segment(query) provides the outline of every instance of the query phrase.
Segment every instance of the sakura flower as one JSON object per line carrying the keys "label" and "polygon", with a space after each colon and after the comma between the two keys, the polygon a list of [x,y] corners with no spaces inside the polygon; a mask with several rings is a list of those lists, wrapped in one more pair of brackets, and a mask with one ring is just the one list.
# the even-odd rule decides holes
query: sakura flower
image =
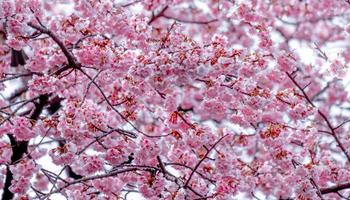
{"label": "sakura flower", "polygon": [[11,182],[10,191],[17,194],[25,194],[30,185],[30,179],[26,177],[21,177],[17,180],[14,180]]}
{"label": "sakura flower", "polygon": [[36,178],[36,182],[33,183],[35,184],[33,184],[36,189],[39,190],[43,191],[47,189],[49,184],[49,180],[48,179],[44,174],[40,173],[38,173],[35,178]]}
{"label": "sakura flower", "polygon": [[5,17],[9,17],[14,11],[14,7],[15,7],[12,1],[8,0],[3,0],[5,1],[2,1],[0,9],[0,16],[1,18]]}
{"label": "sakura flower", "polygon": [[[102,170],[103,168],[103,163],[102,159],[97,156],[90,156],[84,155],[80,157],[79,156],[79,160],[75,160],[74,165],[72,165],[76,167],[76,171],[77,173],[82,175],[86,174],[90,174],[95,173]],[[79,165],[78,161],[82,162]]]}
{"label": "sakura flower", "polygon": [[18,140],[23,141],[27,141],[35,137],[36,135],[36,133],[31,129],[32,125],[30,121],[27,119],[23,117],[16,117],[14,121],[14,125],[12,131],[14,135]]}
{"label": "sakura flower", "polygon": [[305,105],[304,103],[300,103],[296,105],[295,105],[290,112],[290,114],[291,118],[296,119],[303,119],[315,113],[315,109],[309,105]]}
{"label": "sakura flower", "polygon": [[117,177],[107,177],[107,178],[95,180],[93,182],[93,186],[100,191],[109,196],[116,195],[118,195],[121,191],[125,184],[123,181],[122,181]]}
{"label": "sakura flower", "polygon": [[280,70],[286,72],[290,73],[296,69],[296,67],[292,57],[291,56],[287,56],[283,55],[277,58],[277,60],[278,66]]}
{"label": "sakura flower", "polygon": [[339,60],[335,60],[335,61],[331,63],[329,70],[331,74],[338,78],[344,78],[348,69],[348,67],[340,62]]}
{"label": "sakura flower", "polygon": [[60,88],[60,85],[59,80],[51,76],[43,76],[33,75],[33,79],[29,82],[29,88],[32,94],[46,94],[50,93],[55,92]]}
{"label": "sakura flower", "polygon": [[8,46],[18,51],[22,50],[26,45],[26,42],[22,39],[16,37],[10,36],[7,40],[7,42]]}
{"label": "sakura flower", "polygon": [[76,145],[69,143],[62,147],[58,147],[50,150],[49,153],[50,156],[54,164],[55,163],[57,165],[65,165],[70,164],[74,161],[75,155],[75,154],[77,151]]}
{"label": "sakura flower", "polygon": [[4,164],[10,162],[11,157],[12,155],[12,151],[11,147],[8,143],[2,142],[0,142],[0,163]]}

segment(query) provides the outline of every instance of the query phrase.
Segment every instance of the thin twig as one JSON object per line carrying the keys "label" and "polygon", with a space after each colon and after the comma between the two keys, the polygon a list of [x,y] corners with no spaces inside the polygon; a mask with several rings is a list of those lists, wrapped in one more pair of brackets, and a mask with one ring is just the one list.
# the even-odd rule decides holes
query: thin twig
{"label": "thin twig", "polygon": [[192,171],[184,186],[186,188],[188,185],[191,179],[195,172],[199,167],[201,163],[205,160],[211,151],[213,149],[214,149],[215,146],[227,136],[229,135],[225,135],[222,137],[209,148],[206,153],[203,157],[196,165]]}

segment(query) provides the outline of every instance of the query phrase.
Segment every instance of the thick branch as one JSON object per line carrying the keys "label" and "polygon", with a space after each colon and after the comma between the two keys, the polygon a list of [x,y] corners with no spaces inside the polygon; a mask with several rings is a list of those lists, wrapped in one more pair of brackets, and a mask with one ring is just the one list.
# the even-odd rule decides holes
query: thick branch
{"label": "thick branch", "polygon": [[341,190],[348,189],[350,189],[350,182],[346,182],[348,183],[345,183],[334,186],[326,188],[321,188],[320,190],[321,194],[335,193]]}
{"label": "thick branch", "polygon": [[[11,157],[11,164],[15,163],[22,158],[23,155],[27,152],[28,142],[29,141],[17,141],[13,135],[12,134],[8,134],[11,144],[13,153]],[[8,200],[13,199],[14,195],[9,189],[10,186],[13,179],[13,175],[9,168],[10,167],[7,167],[6,178],[5,180],[4,191],[2,198],[4,200]],[[30,119],[35,120],[37,120],[47,102],[48,98],[48,95],[41,95],[39,98],[39,103],[35,103],[35,108],[31,116],[30,115]]]}
{"label": "thick branch", "polygon": [[61,192],[61,191],[70,186],[73,185],[97,179],[100,179],[108,177],[115,176],[119,174],[124,173],[136,171],[147,171],[152,170],[159,171],[159,169],[158,168],[150,167],[132,166],[130,168],[113,171],[109,172],[104,174],[87,177],[76,180],[65,184],[64,186],[60,187],[46,195],[45,199],[46,197],[47,199],[50,195]]}
{"label": "thick branch", "polygon": [[78,66],[76,59],[74,57],[68,50],[61,40],[50,30],[44,27],[39,26],[34,24],[30,22],[29,21],[28,25],[33,28],[41,32],[42,33],[46,34],[52,38],[55,41],[62,51],[67,59],[69,64],[70,65],[75,68],[79,67]]}
{"label": "thick branch", "polygon": [[165,6],[157,15],[153,15],[149,22],[148,23],[149,25],[154,21],[159,18],[159,17],[164,16],[164,12],[168,9],[168,6]]}

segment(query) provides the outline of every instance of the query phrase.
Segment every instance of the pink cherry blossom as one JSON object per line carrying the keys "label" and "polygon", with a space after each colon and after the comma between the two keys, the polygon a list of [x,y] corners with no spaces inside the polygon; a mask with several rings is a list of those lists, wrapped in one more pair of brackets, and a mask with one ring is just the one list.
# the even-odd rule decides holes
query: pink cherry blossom
{"label": "pink cherry blossom", "polygon": [[46,76],[40,76],[34,75],[32,80],[29,83],[30,90],[32,93],[32,95],[37,94],[44,94],[53,92],[57,92],[57,91],[60,87],[59,80],[55,79],[57,78]]}
{"label": "pink cherry blossom", "polygon": [[350,190],[350,149],[348,85],[350,5],[349,1],[292,1],[282,0],[278,1],[174,0],[119,1],[105,0],[53,0],[49,2],[42,0],[2,0],[0,4],[0,165],[0,183],[3,199],[120,199],[129,199],[136,193],[146,199],[221,199],[336,199],[348,198]]}
{"label": "pink cherry blossom", "polygon": [[26,177],[21,177],[17,180],[13,180],[11,183],[11,185],[9,189],[11,190],[11,192],[18,194],[25,194],[28,189],[30,184],[30,180]]}
{"label": "pink cherry blossom", "polygon": [[11,147],[8,143],[2,142],[0,144],[0,163],[6,163],[10,162],[10,159],[12,155],[12,151]]}
{"label": "pink cherry blossom", "polygon": [[23,117],[17,117],[14,119],[13,132],[14,136],[20,141],[24,141],[23,140],[27,141],[35,137],[36,133],[31,129],[32,125],[30,121],[27,119]]}
{"label": "pink cherry blossom", "polygon": [[118,195],[121,191],[125,184],[125,183],[118,178],[110,177],[104,179],[100,179],[93,181],[93,186],[100,191],[109,196],[116,195]]}
{"label": "pink cherry blossom", "polygon": [[71,164],[74,160],[76,150],[77,152],[75,145],[73,144],[66,144],[66,145],[52,149],[49,152],[49,154],[53,162],[54,163],[58,165],[65,164]]}
{"label": "pink cherry blossom", "polygon": [[1,17],[9,17],[14,11],[14,6],[13,2],[12,2],[9,0],[4,0],[1,4],[2,9],[1,10],[2,12],[0,14]]}

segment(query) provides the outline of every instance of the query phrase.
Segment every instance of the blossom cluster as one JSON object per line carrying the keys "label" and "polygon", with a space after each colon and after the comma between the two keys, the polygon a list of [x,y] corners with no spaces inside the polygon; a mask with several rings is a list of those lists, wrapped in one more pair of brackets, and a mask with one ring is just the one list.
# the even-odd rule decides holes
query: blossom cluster
{"label": "blossom cluster", "polygon": [[[97,199],[128,198],[129,193],[136,193],[146,199],[214,199],[221,200],[242,198],[247,199],[346,199],[350,194],[350,145],[349,138],[350,118],[347,86],[344,82],[350,60],[350,5],[349,1],[285,0],[274,1],[254,0],[250,1],[230,0],[145,0],[141,1],[85,0],[2,0],[0,4],[0,137],[0,183],[3,199],[48,199],[55,195],[69,199]],[[310,47],[314,54],[306,62],[303,47]],[[340,44],[339,51],[334,56],[326,47]]]}

